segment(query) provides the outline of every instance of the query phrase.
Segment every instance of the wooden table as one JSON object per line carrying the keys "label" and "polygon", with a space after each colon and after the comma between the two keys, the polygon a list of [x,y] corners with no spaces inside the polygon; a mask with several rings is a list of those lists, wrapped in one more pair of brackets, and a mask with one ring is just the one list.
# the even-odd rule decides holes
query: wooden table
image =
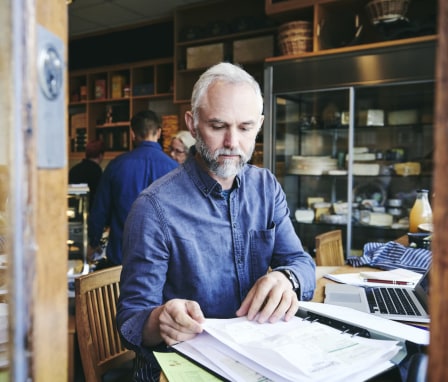
{"label": "wooden table", "polygon": [[369,272],[380,271],[380,269],[369,267],[354,267],[350,265],[343,265],[345,266],[321,267],[316,267],[316,281],[317,283],[314,295],[312,301],[315,302],[323,302],[324,300],[325,285],[332,283],[337,283],[334,281],[323,277],[323,275],[329,273],[333,274],[356,273],[367,271]]}
{"label": "wooden table", "polygon": [[[345,266],[327,267],[316,267],[316,276],[317,284],[315,292],[312,301],[317,302],[324,302],[324,297],[325,285],[329,283],[336,283],[336,282],[322,277],[327,273],[339,274],[348,273],[358,273],[367,271],[372,272],[376,271],[380,271],[380,269],[369,267],[354,267],[350,265],[343,265]],[[409,243],[407,235],[403,235],[394,241],[405,246],[409,246]]]}

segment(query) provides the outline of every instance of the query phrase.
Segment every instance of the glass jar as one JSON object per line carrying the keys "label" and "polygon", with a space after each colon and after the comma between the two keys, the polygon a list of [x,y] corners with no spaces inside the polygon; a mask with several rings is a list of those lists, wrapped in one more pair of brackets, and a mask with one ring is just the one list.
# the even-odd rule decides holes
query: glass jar
{"label": "glass jar", "polygon": [[417,191],[417,196],[413,206],[411,209],[409,217],[409,232],[414,233],[418,232],[418,228],[419,224],[426,223],[432,223],[432,210],[429,202],[428,195],[428,190],[421,189]]}

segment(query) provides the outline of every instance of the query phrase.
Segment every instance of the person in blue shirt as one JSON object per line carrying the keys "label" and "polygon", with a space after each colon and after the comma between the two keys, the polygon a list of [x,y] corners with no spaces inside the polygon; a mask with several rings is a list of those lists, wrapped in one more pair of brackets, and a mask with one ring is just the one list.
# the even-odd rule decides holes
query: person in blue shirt
{"label": "person in blue shirt", "polygon": [[186,125],[196,141],[192,154],[184,164],[155,182],[140,194],[134,203],[126,221],[123,239],[123,265],[117,314],[117,325],[126,346],[137,353],[134,374],[134,381],[157,381],[160,371],[152,355],[153,350],[163,350],[169,345],[190,339],[201,332],[204,318],[228,318],[240,316],[263,323],[289,319],[298,311],[299,299],[311,300],[315,287],[315,264],[310,255],[305,252],[293,228],[285,195],[279,183],[269,170],[248,164],[255,147],[255,141],[263,123],[263,101],[258,83],[244,69],[229,63],[220,63],[206,71],[194,86],[191,101],[191,110],[185,113]]}
{"label": "person in blue shirt", "polygon": [[103,172],[101,165],[104,157],[105,149],[104,142],[100,140],[94,140],[87,143],[85,153],[85,158],[80,162],[72,167],[69,172],[69,184],[73,184],[86,183],[89,188],[89,210],[92,208],[93,202],[99,182]]}
{"label": "person in blue shirt", "polygon": [[153,110],[147,110],[138,113],[131,118],[131,132],[133,136],[135,148],[131,151],[122,154],[110,161],[103,172],[88,219],[89,256],[91,257],[93,253],[101,251],[100,245],[105,227],[109,227],[108,243],[106,249],[106,261],[101,262],[97,269],[122,264],[122,236],[125,220],[132,204],[142,190],[159,178],[177,167],[178,163],[164,153],[158,141],[161,135],[161,124],[158,116]]}

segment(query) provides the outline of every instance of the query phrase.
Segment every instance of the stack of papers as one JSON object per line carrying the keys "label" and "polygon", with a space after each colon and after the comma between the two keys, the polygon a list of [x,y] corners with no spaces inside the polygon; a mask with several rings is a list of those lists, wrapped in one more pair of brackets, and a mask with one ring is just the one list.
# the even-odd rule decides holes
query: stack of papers
{"label": "stack of papers", "polygon": [[344,381],[351,380],[362,381],[393,367],[392,358],[402,350],[402,344],[395,340],[380,340],[355,336],[323,324],[295,317],[288,322],[281,321],[274,324],[269,323],[261,324],[243,318],[227,319],[207,319],[202,333],[191,340],[174,345],[174,349],[225,379],[230,381],[245,382],[267,381],[284,382],[317,381]]}
{"label": "stack of papers", "polygon": [[405,269],[398,268],[390,271],[379,271],[365,272],[341,274],[325,274],[324,277],[340,283],[358,286],[384,286],[384,284],[388,284],[388,286],[396,286],[400,287],[408,285],[413,287],[421,279],[422,275],[419,273]]}

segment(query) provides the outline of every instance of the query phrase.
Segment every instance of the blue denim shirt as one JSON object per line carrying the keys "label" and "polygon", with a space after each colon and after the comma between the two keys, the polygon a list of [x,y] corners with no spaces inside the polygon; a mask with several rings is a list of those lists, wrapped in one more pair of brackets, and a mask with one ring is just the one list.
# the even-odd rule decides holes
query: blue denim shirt
{"label": "blue denim shirt", "polygon": [[122,261],[122,233],[126,217],[133,203],[141,191],[147,187],[155,180],[177,167],[178,163],[164,153],[160,144],[156,142],[144,141],[131,151],[120,155],[111,161],[105,169],[100,181],[88,219],[88,233],[89,243],[93,248],[99,245],[105,227],[110,227],[108,243],[106,250],[107,258],[113,263],[119,265]]}
{"label": "blue denim shirt", "polygon": [[315,287],[315,264],[310,255],[305,252],[291,222],[284,192],[271,172],[251,165],[246,165],[237,177],[228,199],[224,196],[220,185],[201,169],[192,156],[181,166],[155,182],[141,193],[133,205],[126,221],[123,239],[123,268],[121,276],[121,292],[118,305],[117,320],[118,327],[128,347],[150,356],[149,350],[142,347],[142,329],[145,321],[153,309],[173,298],[191,299],[197,301],[206,317],[219,318],[235,317],[235,312],[257,279],[266,274],[269,268],[275,269],[288,268],[294,273],[300,284],[300,299],[307,300],[312,298]]}

